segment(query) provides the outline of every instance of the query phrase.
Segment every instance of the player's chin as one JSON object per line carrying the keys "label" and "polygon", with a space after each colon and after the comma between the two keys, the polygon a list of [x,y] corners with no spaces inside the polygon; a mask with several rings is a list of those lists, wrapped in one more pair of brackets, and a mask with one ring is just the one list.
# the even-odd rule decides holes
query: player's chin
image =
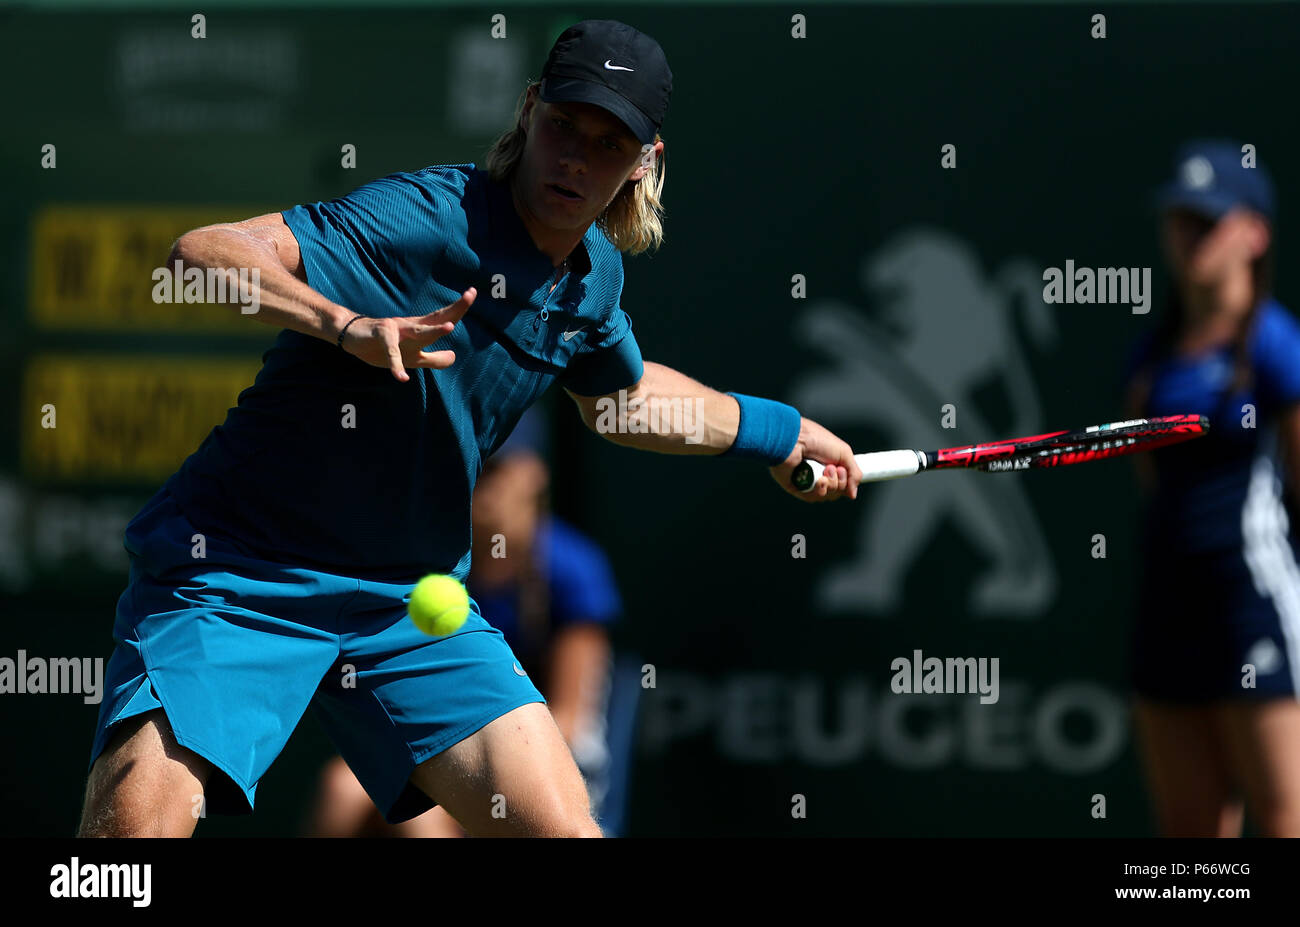
{"label": "player's chin", "polygon": [[586,211],[573,211],[560,208],[548,210],[545,214],[547,226],[560,230],[570,230],[585,229],[594,221],[594,217],[586,215]]}

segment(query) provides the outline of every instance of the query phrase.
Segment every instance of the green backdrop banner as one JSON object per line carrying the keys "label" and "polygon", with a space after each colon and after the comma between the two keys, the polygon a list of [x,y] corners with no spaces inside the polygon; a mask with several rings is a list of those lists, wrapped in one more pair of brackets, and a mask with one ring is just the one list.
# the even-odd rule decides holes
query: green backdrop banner
{"label": "green backdrop banner", "polygon": [[[1183,138],[1231,132],[1277,174],[1283,223],[1295,198],[1288,156],[1300,141],[1290,107],[1300,9],[1278,5],[1116,6],[1099,29],[1091,7],[873,5],[808,7],[800,39],[784,6],[533,6],[507,12],[503,39],[481,9],[212,9],[197,40],[187,11],[5,12],[2,62],[9,100],[0,147],[7,207],[0,211],[0,307],[12,336],[0,341],[0,389],[10,413],[0,434],[0,587],[5,599],[0,655],[108,657],[114,602],[126,579],[121,527],[249,383],[273,330],[203,308],[152,304],[146,277],[182,230],[340,194],[390,171],[480,160],[563,25],[589,15],[624,19],[661,40],[675,74],[668,122],[667,241],[660,253],[628,260],[624,301],[645,354],[718,387],[787,400],[861,449],[940,446],[1121,418],[1119,375],[1128,346],[1159,317],[1165,284],[1149,195]],[[1136,494],[1127,462],[1002,477],[956,471],[866,487],[856,503],[806,507],[780,492],[760,466],[623,451],[586,433],[559,395],[556,507],[586,527],[610,552],[628,609],[618,644],[642,671],[629,831],[636,834],[1139,835],[1151,832],[1127,715],[1126,654],[1134,575],[1144,567],[1134,534]],[[22,759],[0,772],[3,831],[67,834],[74,826],[96,708],[72,696],[2,694],[0,716]],[[295,833],[327,743],[310,720],[262,785],[254,819],[206,821],[199,833]],[[1072,260],[1079,267],[1153,269],[1148,313],[1128,303],[1045,305],[1042,273]],[[895,659],[996,659],[998,696],[893,692]],[[1287,302],[1295,246],[1281,226],[1279,296]]]}

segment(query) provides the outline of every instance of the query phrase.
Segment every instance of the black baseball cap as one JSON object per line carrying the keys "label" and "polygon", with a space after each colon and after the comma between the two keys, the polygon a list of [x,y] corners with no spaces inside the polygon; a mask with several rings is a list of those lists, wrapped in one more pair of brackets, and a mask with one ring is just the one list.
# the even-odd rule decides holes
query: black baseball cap
{"label": "black baseball cap", "polygon": [[540,96],[547,103],[582,102],[600,106],[619,118],[643,144],[651,144],[666,114],[672,87],[672,75],[662,48],[654,39],[623,23],[610,20],[586,20],[566,29],[554,43],[543,69]]}

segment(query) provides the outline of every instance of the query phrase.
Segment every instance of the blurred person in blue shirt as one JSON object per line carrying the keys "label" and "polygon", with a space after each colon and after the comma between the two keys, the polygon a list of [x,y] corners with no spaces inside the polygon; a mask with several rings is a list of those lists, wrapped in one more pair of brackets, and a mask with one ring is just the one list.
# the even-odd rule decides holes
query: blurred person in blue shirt
{"label": "blurred person in blue shirt", "polygon": [[1261,834],[1300,837],[1300,547],[1289,517],[1300,482],[1300,324],[1272,295],[1275,201],[1271,179],[1239,143],[1201,140],[1185,145],[1176,158],[1175,178],[1159,190],[1164,251],[1172,276],[1169,304],[1159,324],[1137,345],[1129,364],[1129,411],[1137,417],[1199,412],[1211,420],[1209,436],[1186,447],[1158,450],[1139,462],[1149,494],[1143,522],[1141,592],[1134,627],[1133,677],[1138,735],[1161,833],[1171,836],[1239,836],[1246,808]]}
{"label": "blurred person in blue shirt", "polygon": [[[616,674],[610,635],[622,607],[609,561],[594,541],[548,511],[549,471],[545,420],[536,409],[527,412],[505,444],[490,458],[480,478],[472,507],[472,569],[465,584],[489,622],[504,634],[521,667],[541,690],[587,784],[594,818],[608,837],[622,832],[633,717],[639,684],[635,659],[619,658]],[[439,806],[409,821],[389,826],[341,757],[335,757],[324,769],[309,831],[316,836],[463,836],[463,829]],[[617,692],[610,691],[618,675]]]}

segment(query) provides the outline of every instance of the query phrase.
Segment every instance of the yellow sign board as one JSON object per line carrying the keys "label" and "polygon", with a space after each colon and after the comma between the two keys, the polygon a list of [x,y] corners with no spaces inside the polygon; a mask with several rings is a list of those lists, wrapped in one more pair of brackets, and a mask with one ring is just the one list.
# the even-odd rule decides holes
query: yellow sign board
{"label": "yellow sign board", "polygon": [[34,357],[26,368],[22,397],[22,456],[25,473],[33,479],[80,480],[111,482],[162,482],[197,447],[214,425],[220,424],[242,390],[252,384],[260,366],[260,355],[243,358],[124,356],[71,356],[59,354]]}
{"label": "yellow sign board", "polygon": [[266,212],[235,208],[53,206],[42,209],[33,220],[29,298],[30,316],[38,327],[46,329],[146,332],[152,333],[215,332],[265,336],[264,325],[240,311],[237,305],[162,303],[154,302],[155,271],[166,266],[174,241],[189,230],[208,225],[237,221]]}

